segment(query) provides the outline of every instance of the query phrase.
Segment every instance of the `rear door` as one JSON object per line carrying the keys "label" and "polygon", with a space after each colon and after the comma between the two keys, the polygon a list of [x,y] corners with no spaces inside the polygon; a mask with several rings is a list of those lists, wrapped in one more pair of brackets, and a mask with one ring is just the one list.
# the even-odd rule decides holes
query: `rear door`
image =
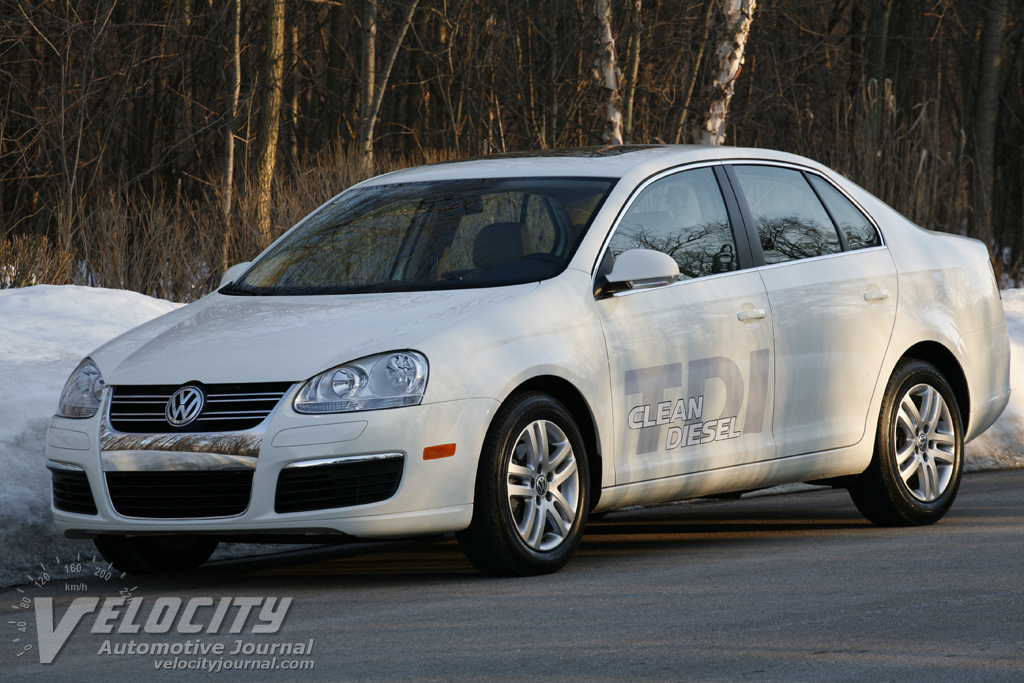
{"label": "rear door", "polygon": [[868,422],[876,419],[867,412],[895,321],[897,286],[896,268],[874,225],[849,198],[821,176],[795,168],[769,165],[735,164],[729,171],[747,219],[755,227],[764,265],[758,268],[768,294],[774,327],[775,369],[773,432],[778,443],[779,458],[854,445],[864,436]]}

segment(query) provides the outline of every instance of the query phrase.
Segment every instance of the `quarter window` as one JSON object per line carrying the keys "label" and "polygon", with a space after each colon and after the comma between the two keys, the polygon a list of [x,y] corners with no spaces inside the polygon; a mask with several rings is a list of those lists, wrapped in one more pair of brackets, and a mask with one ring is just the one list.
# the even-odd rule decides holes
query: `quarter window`
{"label": "quarter window", "polygon": [[828,209],[831,215],[844,235],[850,250],[880,246],[881,242],[877,232],[871,223],[856,207],[852,202],[825,180],[817,176],[808,174],[809,180]]}
{"label": "quarter window", "polygon": [[802,174],[795,170],[769,166],[748,166],[740,165],[733,168],[754,219],[766,264],[771,264],[841,252],[839,236],[828,214]]}
{"label": "quarter window", "polygon": [[737,270],[738,266],[735,244],[724,202],[713,171],[708,167],[678,173],[656,181],[644,189],[632,203],[620,222],[609,244],[609,252],[615,259],[624,251],[640,248],[660,251],[672,257],[679,266],[681,279],[698,277]]}

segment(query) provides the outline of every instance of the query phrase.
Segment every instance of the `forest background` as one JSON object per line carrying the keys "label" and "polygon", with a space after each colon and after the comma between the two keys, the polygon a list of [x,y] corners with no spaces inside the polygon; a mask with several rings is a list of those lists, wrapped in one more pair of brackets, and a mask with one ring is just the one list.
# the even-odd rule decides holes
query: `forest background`
{"label": "forest background", "polygon": [[[275,237],[324,200],[368,175],[426,162],[512,151],[613,143],[692,142],[714,108],[722,53],[742,48],[728,87],[734,92],[722,132],[725,144],[779,149],[808,156],[841,172],[926,228],[975,236],[987,243],[1004,286],[1019,286],[1024,257],[1024,0],[569,0],[0,0],[0,287],[70,282],[133,290],[174,301],[191,301],[213,289],[226,265],[250,259]],[[725,10],[732,5],[746,7],[746,31],[738,42]]]}

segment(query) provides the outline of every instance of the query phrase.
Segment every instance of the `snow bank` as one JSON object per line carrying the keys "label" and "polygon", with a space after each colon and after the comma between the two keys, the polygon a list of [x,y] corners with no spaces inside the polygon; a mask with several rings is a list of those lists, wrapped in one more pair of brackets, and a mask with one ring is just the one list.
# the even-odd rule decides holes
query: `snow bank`
{"label": "snow bank", "polygon": [[[30,571],[44,560],[51,569],[53,557],[94,556],[92,542],[67,540],[57,535],[50,518],[50,473],[45,469],[44,438],[49,417],[54,413],[64,382],[80,360],[100,344],[131,328],[181,305],[126,291],[68,286],[40,286],[0,291],[0,483],[0,587],[24,583]],[[988,432],[968,446],[966,465],[971,470],[1024,466],[1024,361],[1013,364],[1011,383],[1015,392],[1004,415]],[[1024,359],[1024,290],[1011,290],[1003,293],[1014,359]],[[235,555],[240,548],[224,552]]]}
{"label": "snow bank", "polygon": [[89,558],[95,553],[91,542],[67,540],[57,534],[50,518],[50,474],[45,467],[44,439],[49,418],[55,411],[65,381],[84,356],[103,343],[129,329],[180,306],[128,291],[68,286],[39,286],[0,290],[0,487],[0,547],[4,551],[0,560],[0,587],[25,582],[29,570],[45,559],[49,568],[55,555],[70,557],[80,552]]}
{"label": "snow bank", "polygon": [[1024,288],[1002,291],[1003,305],[1010,337],[1011,351],[1011,401],[998,421],[983,434],[969,444],[966,449],[965,468],[970,471],[989,469],[1014,468],[1024,467]]}

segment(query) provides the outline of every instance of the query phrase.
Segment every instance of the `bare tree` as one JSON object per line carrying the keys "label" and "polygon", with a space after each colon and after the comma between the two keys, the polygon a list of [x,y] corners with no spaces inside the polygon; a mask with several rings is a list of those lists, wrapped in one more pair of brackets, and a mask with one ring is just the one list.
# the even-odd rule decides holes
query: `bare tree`
{"label": "bare tree", "polygon": [[378,16],[377,0],[366,0],[363,31],[363,76],[361,94],[360,128],[358,142],[364,165],[367,170],[372,169],[373,160],[374,131],[380,111],[385,89],[402,43],[414,16],[419,0],[410,0],[392,43],[391,48],[378,78],[376,66],[376,40]]}
{"label": "bare tree", "polygon": [[[221,165],[222,183],[220,203],[223,225],[223,237],[221,259],[222,271],[230,265],[230,251],[233,238],[234,226],[232,219],[232,208],[234,197],[235,144],[237,133],[237,118],[241,86],[241,0],[230,0],[228,5],[229,21],[227,54],[222,56],[218,66],[226,97],[226,110],[224,114],[224,148]],[[209,0],[212,10],[216,0]],[[223,68],[227,60],[227,70]]]}
{"label": "bare tree", "polygon": [[284,55],[285,0],[266,0],[266,53],[261,104],[257,133],[257,153],[255,187],[256,229],[263,244],[268,245],[272,239],[271,212],[272,188],[275,169],[283,87]]}
{"label": "bare tree", "polygon": [[994,186],[994,155],[998,122],[1000,73],[1002,64],[1003,37],[1006,22],[1007,0],[990,0],[986,5],[980,72],[980,81],[974,116],[975,172],[975,215],[973,236],[981,240],[991,249],[993,238],[992,213],[992,197]]}
{"label": "bare tree", "polygon": [[730,105],[735,89],[735,85],[744,61],[744,53],[757,0],[720,0],[719,12],[712,15],[709,27],[717,43],[709,65],[711,71],[709,81],[705,84],[703,101],[707,104],[707,116],[694,127],[691,137],[693,143],[719,145],[724,143],[726,126]]}
{"label": "bare tree", "polygon": [[627,87],[624,108],[624,130],[625,138],[632,141],[633,135],[634,107],[636,88],[639,70],[640,60],[642,29],[642,0],[634,0],[631,4],[633,8],[629,46],[629,57]]}
{"label": "bare tree", "polygon": [[[1024,0],[778,0],[756,6],[757,30],[746,38],[753,2],[725,0],[517,0],[334,0],[0,0],[0,235],[32,233],[77,252],[79,280],[193,299],[214,283],[208,272],[258,252],[273,232],[366,173],[478,152],[578,146],[599,139],[610,121],[606,140],[716,141],[785,149],[826,162],[925,227],[977,235],[994,249],[996,273],[1024,283],[1024,126]],[[274,74],[275,37],[283,32],[283,73]],[[269,7],[286,8],[286,25],[264,18]],[[194,285],[185,264],[200,264],[204,284]]]}
{"label": "bare tree", "polygon": [[363,35],[362,50],[362,76],[360,92],[360,123],[358,143],[364,166],[368,169],[372,167],[373,142],[373,130],[375,121],[371,121],[371,114],[375,92],[375,82],[377,75],[376,40],[378,17],[377,0],[365,0],[362,31]]}
{"label": "bare tree", "polygon": [[344,3],[338,2],[330,6],[329,15],[329,27],[327,35],[325,96],[326,106],[326,139],[331,143],[340,143],[343,138],[343,88],[347,84],[342,76],[347,62],[345,50],[345,39],[350,10]]}
{"label": "bare tree", "polygon": [[600,118],[603,122],[602,139],[606,144],[619,145],[623,144],[622,127],[622,114],[620,110],[622,69],[618,68],[614,34],[611,23],[611,0],[594,0],[594,15],[597,20],[597,56],[595,60],[595,76],[603,94],[603,102],[600,109]]}
{"label": "bare tree", "polygon": [[885,78],[886,59],[890,22],[892,11],[893,0],[875,0],[869,14],[868,23],[868,37],[867,72],[868,78],[873,78],[880,82]]}
{"label": "bare tree", "polygon": [[704,55],[710,34],[711,17],[719,0],[703,0],[702,23],[702,33],[697,45],[693,58],[691,68],[687,71],[681,92],[682,100],[674,131],[674,143],[679,145],[684,139],[684,134],[694,87],[702,71]]}

